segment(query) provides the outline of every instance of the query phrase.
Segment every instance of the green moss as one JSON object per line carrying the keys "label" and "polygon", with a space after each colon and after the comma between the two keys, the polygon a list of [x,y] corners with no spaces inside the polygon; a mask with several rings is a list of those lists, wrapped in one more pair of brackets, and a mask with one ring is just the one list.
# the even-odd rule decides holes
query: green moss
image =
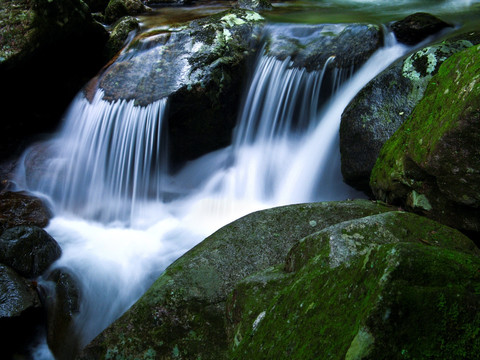
{"label": "green moss", "polygon": [[[313,250],[305,263],[284,279],[277,277],[275,281],[264,285],[264,292],[272,294],[269,306],[262,305],[264,316],[254,331],[245,326],[245,331],[232,349],[230,358],[237,359],[287,358],[292,359],[376,359],[380,358],[447,359],[474,357],[479,345],[478,322],[480,318],[475,309],[480,299],[478,292],[480,260],[472,243],[458,232],[412,214],[400,213],[388,213],[343,223],[325,229],[302,242],[318,241],[331,247],[330,260],[325,261],[322,246],[316,256]],[[360,233],[364,231],[356,247],[359,251],[347,250],[350,240],[343,235]],[[254,300],[258,293],[251,288],[242,295],[251,298],[235,301],[255,305]],[[247,305],[242,311],[244,323],[251,324],[254,316],[249,316]],[[447,300],[441,309],[435,305],[443,295]],[[332,263],[331,256],[343,257],[344,261]],[[291,252],[305,251],[300,246]],[[456,321],[455,330],[447,331]]]}
{"label": "green moss", "polygon": [[452,226],[468,227],[473,220],[455,220],[455,212],[462,215],[467,212],[457,208],[453,208],[443,215],[445,208],[455,206],[448,201],[469,204],[475,203],[475,198],[480,198],[473,177],[470,185],[465,179],[459,181],[460,176],[468,176],[468,168],[478,166],[475,144],[480,137],[475,125],[480,105],[480,49],[477,45],[452,56],[439,67],[438,72],[430,81],[423,98],[418,104],[411,115],[383,147],[371,175],[370,185],[377,198],[392,203],[400,204],[425,213]]}

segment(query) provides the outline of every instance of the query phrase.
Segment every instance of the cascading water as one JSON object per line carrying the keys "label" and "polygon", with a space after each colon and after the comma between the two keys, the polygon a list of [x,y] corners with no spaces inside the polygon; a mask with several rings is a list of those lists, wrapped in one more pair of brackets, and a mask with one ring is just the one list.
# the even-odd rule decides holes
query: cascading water
{"label": "cascading water", "polygon": [[[331,57],[321,70],[308,72],[291,66],[289,61],[263,55],[258,59],[232,146],[204,156],[186,165],[184,169],[174,176],[166,174],[162,125],[166,104],[165,99],[142,108],[135,105],[133,101],[106,102],[99,91],[90,103],[81,94],[73,103],[65,119],[65,126],[53,143],[53,154],[46,158],[47,176],[41,180],[20,170],[17,183],[49,199],[57,213],[47,230],[61,245],[64,254],[52,267],[66,269],[79,279],[82,295],[81,312],[74,320],[80,345],[84,346],[135,302],[154,280],[171,262],[219,227],[249,212],[272,206],[297,202],[342,199],[359,195],[341,182],[337,147],[339,122],[344,108],[358,91],[377,74],[408,50],[389,38],[385,47],[379,50],[345,83],[328,85],[338,89],[331,98],[320,100],[326,90],[331,96],[332,89],[325,89],[324,79]],[[162,195],[167,192],[182,194],[167,201]]]}

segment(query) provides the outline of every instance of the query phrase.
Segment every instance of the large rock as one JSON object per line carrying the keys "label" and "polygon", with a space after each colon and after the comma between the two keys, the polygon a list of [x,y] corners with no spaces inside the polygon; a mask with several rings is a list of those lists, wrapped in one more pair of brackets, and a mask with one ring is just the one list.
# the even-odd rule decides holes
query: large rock
{"label": "large rock", "polygon": [[93,20],[87,6],[80,0],[53,1],[49,0],[33,0],[31,1],[1,1],[0,6],[0,37],[1,41],[0,64],[0,77],[2,81],[0,96],[3,105],[2,130],[0,134],[0,160],[9,157],[21,151],[28,141],[32,141],[33,135],[53,130],[58,124],[63,113],[73,97],[79,90],[104,64],[103,49],[108,37],[107,31],[98,23]]}
{"label": "large rock", "polygon": [[408,45],[415,45],[428,37],[435,34],[448,27],[453,27],[453,25],[447,23],[431,14],[418,12],[392,24],[391,27],[398,41]]}
{"label": "large rock", "polygon": [[8,229],[0,236],[0,262],[9,266],[21,275],[27,278],[34,278],[39,276],[48,269],[51,264],[61,256],[61,249],[57,242],[45,231],[38,227],[20,226]]}
{"label": "large rock", "polygon": [[169,98],[168,124],[171,153],[174,160],[182,160],[191,159],[229,144],[232,130],[235,125],[248,56],[253,53],[250,43],[256,39],[255,30],[263,18],[255,12],[237,9],[224,12],[166,30],[155,30],[147,33],[132,43],[123,56],[105,71],[98,84],[104,92],[104,99],[109,101],[121,99],[135,100],[136,104],[143,106],[167,97]]}
{"label": "large rock", "polygon": [[234,222],[219,230],[172,264],[141,299],[123,316],[94,340],[84,351],[80,359],[96,359],[108,356],[115,358],[141,358],[148,355],[154,358],[184,358],[225,359],[229,346],[225,323],[225,303],[227,296],[241,279],[264,269],[283,262],[290,249],[297,241],[310,234],[341,221],[380,213],[393,210],[383,204],[365,201],[346,201],[334,203],[303,204],[277,208],[251,214]]}
{"label": "large rock", "polygon": [[423,99],[416,107],[411,116],[385,144],[372,172],[371,181],[372,190],[377,198],[423,214],[440,222],[465,231],[480,232],[480,151],[477,145],[480,141],[480,129],[478,125],[480,120],[480,46],[476,45],[451,57],[441,65],[438,72],[429,83]]}
{"label": "large rock", "polygon": [[29,352],[28,347],[35,336],[43,320],[43,312],[40,306],[40,301],[32,283],[28,282],[7,266],[0,264],[0,336],[2,347],[2,358],[9,359],[19,359],[28,358]]}
{"label": "large rock", "polygon": [[267,39],[265,53],[281,60],[289,58],[292,62],[293,67],[305,68],[309,71],[323,69],[326,64],[331,68],[344,68],[349,70],[353,67],[357,67],[364,63],[377,49],[383,45],[383,31],[378,25],[351,24],[337,24],[303,25],[298,24],[284,25],[272,25],[267,27],[266,35]]}
{"label": "large rock", "polygon": [[0,193],[0,235],[5,229],[22,225],[28,225],[42,227],[46,227],[52,215],[52,213],[42,200],[23,192],[14,192],[8,191],[4,193]]}
{"label": "large rock", "polygon": [[105,19],[108,23],[112,23],[125,16],[133,15],[137,15],[143,13],[147,11],[147,9],[141,0],[110,0],[105,10]]}
{"label": "large rock", "polygon": [[367,84],[350,103],[342,114],[340,131],[341,168],[345,182],[358,189],[369,192],[369,180],[372,169],[383,145],[408,117],[423,96],[428,83],[444,61],[453,54],[479,43],[480,39],[480,32],[471,32],[421,49],[406,57],[398,60]]}
{"label": "large rock", "polygon": [[404,358],[419,359],[433,358],[444,359],[475,358],[480,345],[480,336],[476,330],[480,324],[480,316],[476,310],[480,302],[480,294],[475,290],[480,284],[478,250],[472,242],[459,232],[417,215],[401,212],[390,212],[340,223],[304,238],[294,246],[287,256],[285,268],[271,268],[247,278],[238,284],[227,302],[229,331],[230,359],[400,359]]}

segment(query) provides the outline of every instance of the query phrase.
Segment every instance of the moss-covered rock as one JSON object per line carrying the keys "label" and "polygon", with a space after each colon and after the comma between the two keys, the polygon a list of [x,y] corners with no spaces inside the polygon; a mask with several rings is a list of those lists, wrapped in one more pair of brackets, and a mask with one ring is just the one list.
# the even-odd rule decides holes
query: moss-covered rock
{"label": "moss-covered rock", "polygon": [[147,9],[141,0],[110,0],[105,10],[105,19],[108,23],[112,23],[116,21],[125,16],[136,15],[146,12]]}
{"label": "moss-covered rock", "polygon": [[108,41],[106,45],[107,58],[112,58],[125,46],[130,34],[138,30],[140,26],[138,20],[131,16],[125,16],[117,21],[114,25],[112,30]]}
{"label": "moss-covered rock", "polygon": [[241,97],[242,84],[245,77],[247,58],[254,52],[249,45],[257,39],[256,30],[262,23],[263,18],[253,11],[235,9],[166,29],[156,29],[140,35],[131,44],[125,55],[106,70],[99,82],[99,86],[104,92],[104,99],[109,100],[125,99],[134,100],[140,107],[169,96],[168,115],[169,142],[171,149],[170,153],[174,161],[181,161],[197,157],[207,152],[226,146],[230,143],[232,130],[236,122],[237,112]]}
{"label": "moss-covered rock", "polygon": [[429,46],[417,51],[406,57],[398,60],[367,84],[348,105],[341,117],[340,136],[341,166],[344,179],[347,183],[360,190],[370,192],[369,181],[371,172],[383,145],[409,116],[423,96],[428,83],[437,72],[441,64],[450,56],[480,42],[480,34],[476,32],[470,32]]}
{"label": "moss-covered rock", "polygon": [[480,233],[480,151],[477,145],[480,140],[480,130],[478,125],[480,120],[480,46],[476,45],[451,57],[441,65],[437,73],[430,81],[424,97],[414,110],[411,116],[385,144],[372,172],[371,181],[372,190],[377,198],[391,203],[398,204],[456,228]]}
{"label": "moss-covered rock", "polygon": [[[138,302],[124,315],[94,340],[84,351],[80,359],[128,359],[153,357],[159,359],[180,358],[225,359],[229,348],[226,326],[225,303],[227,296],[240,281],[250,275],[283,262],[288,252],[295,243],[306,236],[338,222],[393,210],[381,204],[367,201],[347,201],[343,202],[294,205],[271,209],[251,214],[232,223],[219,230],[173,263]],[[264,277],[275,278],[275,269]]]}
{"label": "moss-covered rock", "polygon": [[343,222],[306,237],[294,246],[287,257],[285,269],[270,269],[247,278],[239,283],[229,298],[228,308],[230,359],[427,359],[454,359],[475,357],[480,345],[479,325],[480,317],[475,309],[480,302],[478,288],[480,284],[478,250],[470,240],[457,231],[416,215],[400,212],[389,212],[360,219]]}
{"label": "moss-covered rock", "polygon": [[344,68],[349,70],[353,67],[357,67],[364,63],[377,49],[383,45],[383,32],[380,26],[361,24],[332,24],[310,25],[296,24],[284,25],[272,25],[267,28],[266,35],[266,54],[282,60],[289,58],[295,67],[305,68],[309,71],[322,69],[327,65],[331,68]]}

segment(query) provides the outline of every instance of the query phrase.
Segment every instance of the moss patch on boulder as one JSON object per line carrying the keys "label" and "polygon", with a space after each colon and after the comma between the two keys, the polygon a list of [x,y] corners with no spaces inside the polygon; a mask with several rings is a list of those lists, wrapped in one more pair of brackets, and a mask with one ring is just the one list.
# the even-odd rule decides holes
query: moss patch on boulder
{"label": "moss patch on boulder", "polygon": [[390,203],[398,204],[448,225],[467,231],[480,232],[480,152],[477,146],[480,140],[480,133],[478,125],[480,118],[480,46],[476,45],[451,57],[441,65],[436,75],[431,79],[423,99],[416,107],[411,116],[385,144],[372,173],[370,185],[376,197]]}
{"label": "moss patch on boulder", "polygon": [[[470,240],[457,231],[416,215],[400,212],[389,212],[360,219],[343,222],[306,237],[294,246],[287,257],[285,271],[259,273],[239,283],[229,299],[228,306],[230,317],[230,353],[228,358],[237,359],[288,358],[293,359],[376,359],[380,358],[403,359],[452,359],[473,356],[480,346],[480,338],[477,329],[480,319],[475,309],[480,300],[478,289],[480,279],[478,250]],[[260,287],[263,295],[258,297]],[[454,329],[447,329],[455,323]]]}
{"label": "moss patch on boulder", "polygon": [[383,145],[410,115],[414,108],[423,97],[426,87],[431,79],[438,71],[441,65],[447,58],[480,42],[478,31],[466,34],[462,34],[433,45],[423,48],[404,58],[398,60],[367,84],[356,96],[347,107],[342,115],[340,131],[340,142],[342,174],[346,182],[360,190],[370,192],[369,183],[370,175],[377,158]]}

